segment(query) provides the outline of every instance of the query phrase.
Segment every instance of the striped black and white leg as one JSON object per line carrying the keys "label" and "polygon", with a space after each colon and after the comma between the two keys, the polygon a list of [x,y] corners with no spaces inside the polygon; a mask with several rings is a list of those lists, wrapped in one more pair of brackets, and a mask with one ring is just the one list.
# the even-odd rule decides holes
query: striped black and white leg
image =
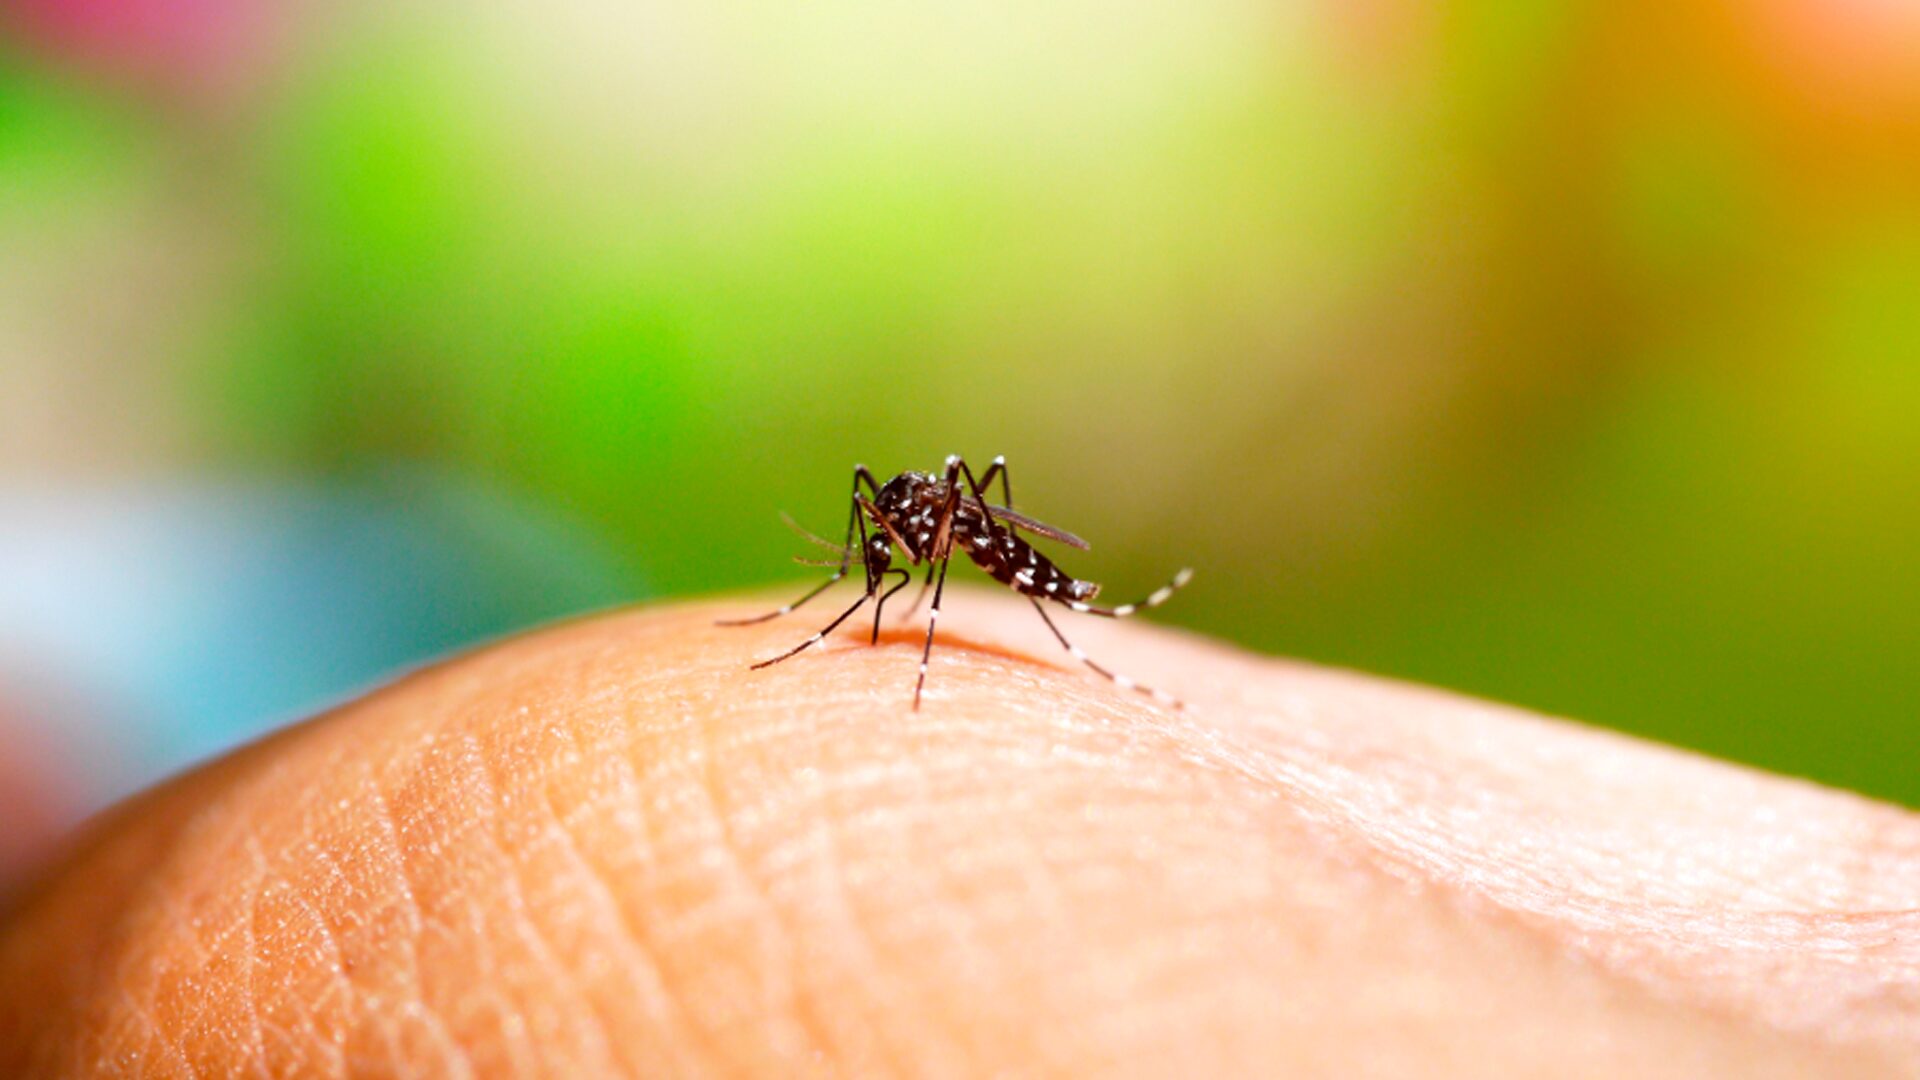
{"label": "striped black and white leg", "polygon": [[1057,627],[1038,598],[1029,597],[1036,611],[1059,642],[1072,656],[1119,687],[1141,693],[1170,708],[1184,709],[1184,703],[1165,691],[1141,683],[1127,675],[1110,670],[1092,659],[1079,647],[1071,643]]}
{"label": "striped black and white leg", "polygon": [[926,679],[932,644],[933,644],[947,569],[951,560],[950,556],[941,560],[940,571],[938,575],[931,608],[928,628],[917,680],[913,707],[916,712],[919,708]]}
{"label": "striped black and white leg", "polygon": [[1104,607],[1080,601],[1059,601],[1074,611],[1107,617],[1124,618],[1165,603],[1179,589],[1191,580],[1192,572],[1191,568],[1183,568],[1166,584],[1141,601],[1109,607]]}
{"label": "striped black and white leg", "polygon": [[[1012,508],[1010,485],[1007,479],[1004,455],[996,456],[986,473],[983,481],[975,482],[964,462],[955,455],[949,458],[948,466],[950,473],[955,470],[964,471],[976,497],[984,499],[984,492],[990,485],[997,474],[1001,480],[1003,491],[1003,505]],[[936,567],[930,564],[922,586],[911,604],[899,621],[903,623],[910,619],[925,600],[933,585]],[[989,515],[989,521],[996,527],[1011,533],[1015,531],[1011,522],[998,522]]]}
{"label": "striped black and white leg", "polygon": [[[948,498],[943,511],[941,524],[936,533],[935,548],[930,557],[938,560],[940,565],[930,612],[929,623],[917,680],[913,708],[917,712],[921,701],[948,568],[951,562],[951,536],[952,520],[958,506],[960,494],[957,484],[950,484]],[[958,458],[950,458],[948,471],[950,475],[954,472],[954,463]]]}
{"label": "striped black and white leg", "polygon": [[[997,474],[1002,482],[1004,506],[1012,507],[1010,487],[1006,477],[1004,456],[996,456],[982,481],[976,482],[962,459],[955,455],[949,457],[947,464],[949,478],[960,472],[966,476],[975,496],[984,502],[984,492],[990,485]],[[907,622],[925,601],[928,593],[933,588],[936,566],[929,564],[928,571],[921,588],[908,608],[898,620],[902,623]],[[1011,533],[1015,531],[1011,523],[997,521],[988,511],[988,517],[991,527]]]}
{"label": "striped black and white leg", "polygon": [[[997,455],[990,464],[980,480],[975,481],[970,470],[966,470],[966,474],[975,496],[985,503],[986,491],[991,487],[996,476],[1000,479],[1003,491],[1002,505],[1009,509],[1014,509],[1010,486],[1010,475],[1003,455]],[[998,527],[1004,529],[1009,533],[1016,533],[1017,529],[1012,522],[994,522]],[[965,469],[964,463],[960,466]]]}
{"label": "striped black and white leg", "polygon": [[799,598],[771,612],[750,618],[717,620],[715,625],[724,626],[743,626],[765,622],[789,614],[844,578],[848,572],[848,567],[843,564],[838,567],[830,578],[815,587]]}
{"label": "striped black and white leg", "polygon": [[751,665],[751,669],[757,670],[780,662],[793,656],[811,646],[821,641],[869,600],[874,594],[870,592],[863,595],[849,608],[820,631],[810,637],[797,646],[778,656]]}

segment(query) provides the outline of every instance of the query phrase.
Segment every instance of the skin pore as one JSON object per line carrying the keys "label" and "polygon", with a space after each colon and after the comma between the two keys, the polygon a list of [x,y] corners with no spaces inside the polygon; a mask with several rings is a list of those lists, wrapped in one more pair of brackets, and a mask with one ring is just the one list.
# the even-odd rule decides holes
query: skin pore
{"label": "skin pore", "polygon": [[1425,688],[1248,655],[1149,626],[1076,618],[1061,627],[1094,658],[1184,698],[1177,714],[1092,676],[1057,646],[1023,599],[950,588],[921,711],[909,711],[922,631],[852,627],[782,665],[748,671],[817,628],[808,617],[721,629],[712,620],[762,610],[739,600],[618,613],[537,631],[446,662],[193,772],[106,814],[0,916],[0,1076],[841,1075],[1878,1076],[1920,1071],[1920,817],[1885,804]]}

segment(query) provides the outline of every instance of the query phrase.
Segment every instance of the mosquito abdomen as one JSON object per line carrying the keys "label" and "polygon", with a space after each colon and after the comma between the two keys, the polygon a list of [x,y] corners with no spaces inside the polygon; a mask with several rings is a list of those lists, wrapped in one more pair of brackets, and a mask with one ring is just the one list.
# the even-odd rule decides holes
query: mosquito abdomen
{"label": "mosquito abdomen", "polygon": [[1026,595],[1065,601],[1088,601],[1098,594],[1100,586],[1096,583],[1076,579],[1060,569],[1029,543],[1009,531],[997,531],[997,535],[990,534],[983,528],[969,528],[956,541],[978,565],[996,580]]}

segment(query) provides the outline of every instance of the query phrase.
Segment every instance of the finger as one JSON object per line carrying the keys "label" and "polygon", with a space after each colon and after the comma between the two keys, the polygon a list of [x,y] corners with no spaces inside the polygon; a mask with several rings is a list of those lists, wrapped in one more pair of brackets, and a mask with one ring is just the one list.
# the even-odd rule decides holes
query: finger
{"label": "finger", "polygon": [[884,1073],[1876,1075],[1920,1063],[1915,957],[1919,823],[1904,811],[1411,686],[1262,660],[1150,628],[1080,620],[1068,631],[1101,661],[1163,683],[1193,706],[1176,714],[1073,668],[1021,601],[961,594],[952,601],[920,714],[908,711],[918,634],[839,637],[760,673],[745,667],[811,631],[798,625],[710,626],[750,605],[692,606],[620,615],[550,629],[445,664],[191,775],[105,818],[0,928],[0,1075],[292,1073]]}

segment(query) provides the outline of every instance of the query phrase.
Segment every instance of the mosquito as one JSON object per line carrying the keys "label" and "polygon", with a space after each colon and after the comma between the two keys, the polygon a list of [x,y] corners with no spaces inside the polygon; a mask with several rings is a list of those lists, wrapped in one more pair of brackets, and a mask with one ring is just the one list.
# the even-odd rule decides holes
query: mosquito
{"label": "mosquito", "polygon": [[[1101,586],[1067,574],[1019,534],[1020,530],[1085,551],[1090,545],[1075,535],[1014,511],[1005,458],[996,456],[980,480],[959,455],[948,456],[942,477],[906,470],[880,486],[865,465],[855,465],[846,539],[838,546],[787,521],[802,536],[839,556],[837,562],[801,559],[805,564],[836,567],[831,577],[792,602],[759,617],[718,622],[730,626],[751,625],[789,614],[847,576],[857,553],[865,575],[865,593],[824,628],[785,653],[750,665],[756,670],[784,661],[821,641],[870,600],[876,601],[870,644],[876,644],[886,601],[912,581],[912,571],[891,565],[896,547],[913,565],[927,564],[926,580],[908,615],[912,615],[931,586],[933,598],[912,708],[920,708],[949,562],[958,549],[996,580],[1028,598],[1053,635],[1070,655],[1119,687],[1140,692],[1176,709],[1184,706],[1174,697],[1099,664],[1062,634],[1041,601],[1051,601],[1078,612],[1119,619],[1162,604],[1191,579],[1191,569],[1184,569],[1143,600],[1111,607],[1092,604]],[[989,503],[985,495],[997,478],[1001,483],[1002,504]],[[899,575],[899,581],[881,591],[892,575]]]}

